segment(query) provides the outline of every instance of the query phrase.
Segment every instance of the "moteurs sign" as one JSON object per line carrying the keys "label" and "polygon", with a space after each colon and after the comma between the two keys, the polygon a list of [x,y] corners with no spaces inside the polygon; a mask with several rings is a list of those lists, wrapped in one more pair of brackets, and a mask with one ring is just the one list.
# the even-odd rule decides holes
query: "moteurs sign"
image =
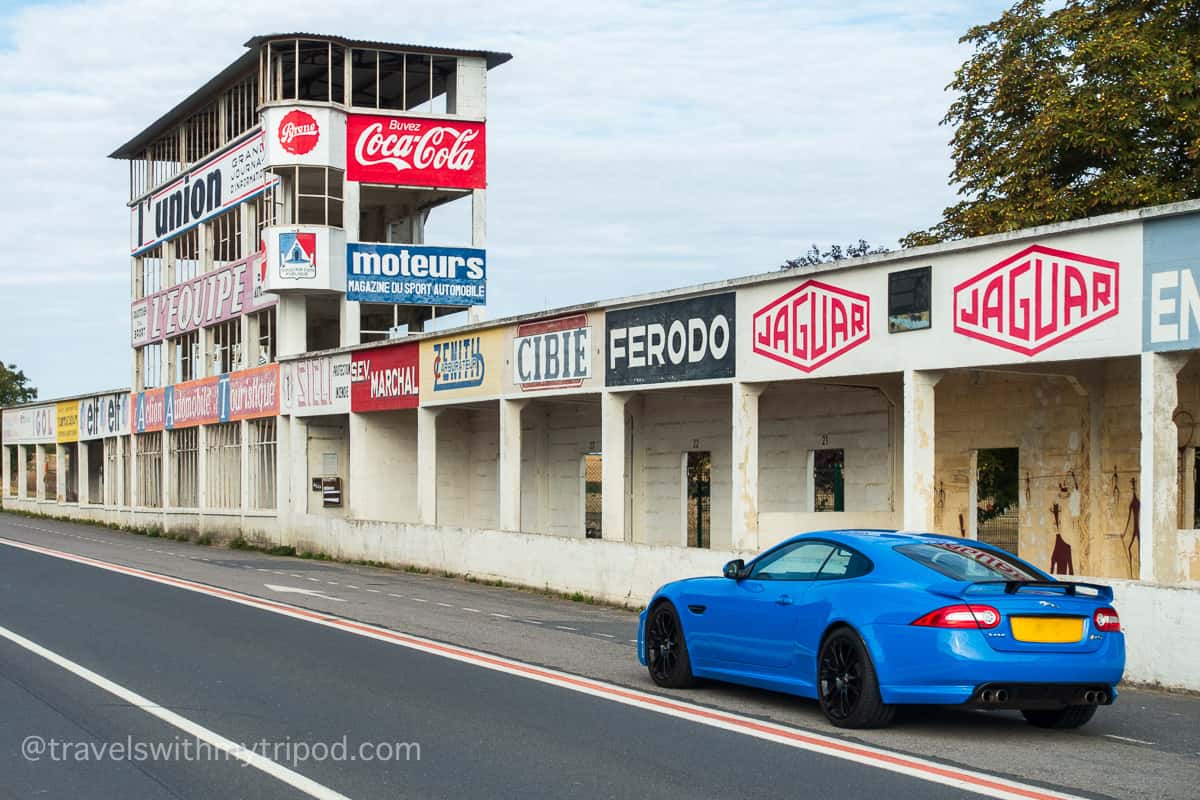
{"label": "moteurs sign", "polygon": [[400,185],[471,189],[481,189],[486,187],[485,123],[370,115],[350,114],[347,118],[347,179],[353,181]]}
{"label": "moteurs sign", "polygon": [[753,316],[753,352],[809,373],[870,339],[870,297],[821,282],[808,280],[757,310]]}
{"label": "moteurs sign", "polygon": [[733,377],[735,365],[734,332],[735,328],[735,294],[727,293],[610,312],[606,313],[606,385],[612,386],[723,378]]}
{"label": "moteurs sign", "polygon": [[954,329],[956,333],[1029,356],[1034,355],[1101,322],[1117,315],[1119,266],[1116,262],[1034,245],[1000,262],[956,286],[954,290]]}

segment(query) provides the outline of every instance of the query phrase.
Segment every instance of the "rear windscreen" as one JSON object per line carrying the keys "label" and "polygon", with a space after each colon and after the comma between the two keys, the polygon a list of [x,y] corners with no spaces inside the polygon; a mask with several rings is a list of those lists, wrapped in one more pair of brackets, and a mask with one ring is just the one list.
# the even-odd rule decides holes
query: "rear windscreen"
{"label": "rear windscreen", "polygon": [[993,551],[955,542],[936,542],[930,543],[899,545],[894,550],[956,581],[1042,581],[1044,577],[1019,560]]}

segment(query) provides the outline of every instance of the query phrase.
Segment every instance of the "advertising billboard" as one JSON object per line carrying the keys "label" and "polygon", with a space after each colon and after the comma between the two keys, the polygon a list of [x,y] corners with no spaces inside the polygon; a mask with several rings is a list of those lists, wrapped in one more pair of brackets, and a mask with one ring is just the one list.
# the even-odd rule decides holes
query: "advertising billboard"
{"label": "advertising billboard", "polygon": [[89,397],[79,401],[79,439],[83,441],[130,434],[130,396],[127,392]]}
{"label": "advertising billboard", "polygon": [[513,328],[511,355],[511,384],[521,388],[522,392],[580,388],[593,377],[594,341],[588,315],[582,313],[565,317],[522,323]]}
{"label": "advertising billboard", "polygon": [[470,399],[499,396],[501,392],[504,360],[505,329],[496,328],[441,337],[420,342],[420,379],[419,388],[421,406]]}
{"label": "advertising billboard", "polygon": [[280,413],[296,416],[349,413],[351,407],[350,396],[351,356],[345,353],[334,355],[288,361],[280,363]]}
{"label": "advertising billboard", "polygon": [[728,378],[734,376],[736,356],[735,333],[735,293],[724,293],[607,312],[605,319],[605,382],[607,386],[617,386]]}
{"label": "advertising billboard", "polygon": [[415,342],[395,344],[354,353],[351,365],[351,411],[361,412],[417,408],[419,399],[419,346]]}
{"label": "advertising billboard", "polygon": [[486,255],[483,249],[439,247],[418,245],[350,242],[346,248],[346,297],[352,301],[425,305],[470,306],[486,304]]}
{"label": "advertising billboard", "polygon": [[481,122],[356,114],[348,114],[346,128],[346,180],[380,184],[469,189],[486,188],[485,125]]}
{"label": "advertising billboard", "polygon": [[3,441],[7,444],[21,444],[52,443],[56,441],[57,408],[54,404],[7,409],[2,412],[2,421],[0,425]]}

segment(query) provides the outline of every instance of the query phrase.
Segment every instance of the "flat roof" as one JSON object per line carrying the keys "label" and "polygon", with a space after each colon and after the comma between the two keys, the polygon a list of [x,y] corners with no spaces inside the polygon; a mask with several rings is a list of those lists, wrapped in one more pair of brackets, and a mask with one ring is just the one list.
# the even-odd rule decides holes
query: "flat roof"
{"label": "flat roof", "polygon": [[352,39],[337,36],[303,32],[257,35],[245,42],[248,51],[131,139],[108,155],[112,159],[126,159],[140,156],[148,145],[169,129],[202,108],[213,96],[222,91],[238,76],[257,64],[260,46],[276,40],[301,39],[327,41],[355,48],[390,49],[435,55],[483,57],[489,70],[512,59],[511,53],[493,51],[438,47],[412,44]]}

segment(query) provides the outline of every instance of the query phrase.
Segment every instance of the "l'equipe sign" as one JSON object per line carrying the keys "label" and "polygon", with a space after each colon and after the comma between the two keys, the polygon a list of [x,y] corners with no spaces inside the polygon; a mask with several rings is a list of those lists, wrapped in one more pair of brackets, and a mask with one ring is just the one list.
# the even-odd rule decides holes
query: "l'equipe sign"
{"label": "l'equipe sign", "polygon": [[346,292],[348,300],[370,302],[427,305],[470,306],[486,304],[486,257],[483,249],[436,247],[415,245],[348,243],[346,260],[347,268]]}
{"label": "l'equipe sign", "polygon": [[347,180],[385,184],[470,189],[486,188],[485,123],[373,115],[349,114],[347,118]]}
{"label": "l'equipe sign", "polygon": [[132,345],[136,347],[223,321],[247,312],[266,307],[278,301],[274,295],[260,295],[255,289],[261,278],[261,268],[265,261],[263,253],[251,257],[203,274],[190,281],[159,292],[133,303],[131,307],[132,330],[131,335]]}
{"label": "l'equipe sign", "polygon": [[416,343],[402,343],[353,353],[350,370],[351,411],[358,412],[417,408],[419,399],[419,349]]}
{"label": "l'equipe sign", "polygon": [[606,385],[613,386],[726,378],[734,376],[736,356],[735,338],[735,293],[727,293],[608,312],[606,316]]}
{"label": "l'equipe sign", "polygon": [[223,212],[263,191],[272,179],[264,170],[265,160],[264,133],[259,130],[240,143],[196,166],[168,185],[131,207],[131,235],[133,256],[153,247]]}

